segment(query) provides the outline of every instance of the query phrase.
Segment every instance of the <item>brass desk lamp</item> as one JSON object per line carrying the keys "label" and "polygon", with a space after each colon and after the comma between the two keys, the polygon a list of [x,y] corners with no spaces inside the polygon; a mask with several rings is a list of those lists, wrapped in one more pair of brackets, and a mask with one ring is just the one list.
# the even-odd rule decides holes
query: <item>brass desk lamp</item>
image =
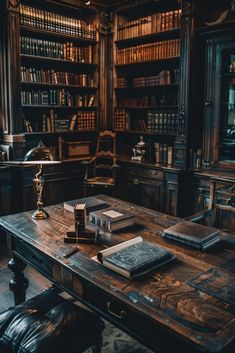
{"label": "brass desk lamp", "polygon": [[42,141],[40,141],[37,147],[33,148],[29,151],[28,151],[22,164],[25,164],[36,165],[37,169],[37,171],[33,180],[34,181],[37,194],[37,210],[33,213],[32,218],[41,220],[49,217],[48,213],[43,209],[42,194],[43,193],[44,181],[42,173],[42,169],[43,165],[48,164],[53,164],[60,163],[60,162],[55,160],[53,155],[50,149],[44,145]]}

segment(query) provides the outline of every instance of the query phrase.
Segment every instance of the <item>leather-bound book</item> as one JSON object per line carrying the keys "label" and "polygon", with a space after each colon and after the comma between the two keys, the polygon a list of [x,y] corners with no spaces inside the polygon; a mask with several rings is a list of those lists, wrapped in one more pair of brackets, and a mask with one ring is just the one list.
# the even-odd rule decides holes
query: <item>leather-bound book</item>
{"label": "leather-bound book", "polygon": [[197,249],[204,250],[208,248],[216,243],[220,241],[220,231],[214,228],[191,222],[192,221],[182,221],[182,222],[174,225],[164,230],[164,237],[171,240],[185,244]]}
{"label": "leather-bound book", "polygon": [[144,241],[142,237],[137,237],[132,239],[111,247],[102,251],[97,254],[97,258],[103,265],[124,276],[131,279],[139,276],[144,274],[165,264],[175,259],[175,256],[165,249],[161,247]]}

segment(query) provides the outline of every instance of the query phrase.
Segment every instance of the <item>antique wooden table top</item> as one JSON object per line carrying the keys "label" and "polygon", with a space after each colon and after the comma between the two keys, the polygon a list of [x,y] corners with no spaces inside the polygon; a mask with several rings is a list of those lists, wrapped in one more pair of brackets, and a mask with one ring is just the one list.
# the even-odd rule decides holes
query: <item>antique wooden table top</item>
{"label": "antique wooden table top", "polygon": [[[76,245],[64,243],[63,239],[66,232],[73,223],[73,214],[63,208],[62,204],[45,208],[51,217],[46,220],[37,221],[31,218],[33,211],[1,217],[0,225],[8,232],[14,254],[35,267],[49,278],[113,322],[157,351],[187,353],[204,351],[209,352],[232,352],[235,348],[235,241],[234,236],[221,234],[223,240],[216,246],[203,252],[167,242],[161,236],[161,232],[166,228],[182,220],[180,219],[103,195],[98,197],[106,200],[108,206],[117,207],[124,211],[130,212],[136,215],[136,225],[113,234],[103,232],[99,244],[77,244],[79,251],[67,259],[63,256]],[[175,254],[177,260],[163,267],[153,271],[143,277],[132,281],[108,269],[91,259],[99,250],[140,235],[147,241],[163,246]]]}

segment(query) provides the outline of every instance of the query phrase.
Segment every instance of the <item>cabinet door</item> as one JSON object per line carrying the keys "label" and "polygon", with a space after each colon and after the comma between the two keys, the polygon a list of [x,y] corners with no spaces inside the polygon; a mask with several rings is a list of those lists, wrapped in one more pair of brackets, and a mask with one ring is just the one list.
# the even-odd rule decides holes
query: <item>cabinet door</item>
{"label": "cabinet door", "polygon": [[138,179],[139,178],[134,178],[131,180],[123,178],[118,178],[118,186],[117,197],[134,203],[145,207],[158,210],[163,212],[164,202],[164,182],[158,181],[154,183],[150,181],[144,182]]}
{"label": "cabinet door", "polygon": [[207,74],[206,81],[205,109],[204,120],[204,155],[203,157],[205,165],[213,165],[221,167],[230,167],[234,164],[235,158],[235,39],[228,35],[226,36],[213,38],[206,41],[206,70]]}

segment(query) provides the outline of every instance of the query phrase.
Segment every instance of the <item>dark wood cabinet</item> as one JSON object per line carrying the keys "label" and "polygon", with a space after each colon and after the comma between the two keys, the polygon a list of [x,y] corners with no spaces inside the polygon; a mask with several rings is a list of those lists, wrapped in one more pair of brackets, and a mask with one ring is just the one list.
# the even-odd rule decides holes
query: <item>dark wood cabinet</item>
{"label": "dark wood cabinet", "polygon": [[118,161],[120,166],[118,175],[117,196],[125,200],[130,201],[143,206],[162,211],[164,211],[164,199],[165,191],[164,176],[164,172],[152,166],[142,165],[132,162],[126,162]]}
{"label": "dark wood cabinet", "polygon": [[205,70],[206,74],[205,87],[204,114],[203,154],[204,165],[209,166],[227,168],[233,168],[235,159],[235,107],[234,103],[235,99],[235,90],[234,86],[235,78],[235,42],[234,38],[235,28],[233,25],[228,28],[218,31],[212,31],[203,34],[205,45]]}
{"label": "dark wood cabinet", "polygon": [[130,161],[119,160],[118,163],[120,167],[117,180],[118,182],[116,196],[122,199],[133,202],[140,205],[163,212],[174,215],[181,215],[179,216],[189,215],[187,207],[187,202],[185,202],[184,197],[189,191],[191,177],[189,173],[176,168],[170,168],[158,166],[153,164],[141,163]]}

